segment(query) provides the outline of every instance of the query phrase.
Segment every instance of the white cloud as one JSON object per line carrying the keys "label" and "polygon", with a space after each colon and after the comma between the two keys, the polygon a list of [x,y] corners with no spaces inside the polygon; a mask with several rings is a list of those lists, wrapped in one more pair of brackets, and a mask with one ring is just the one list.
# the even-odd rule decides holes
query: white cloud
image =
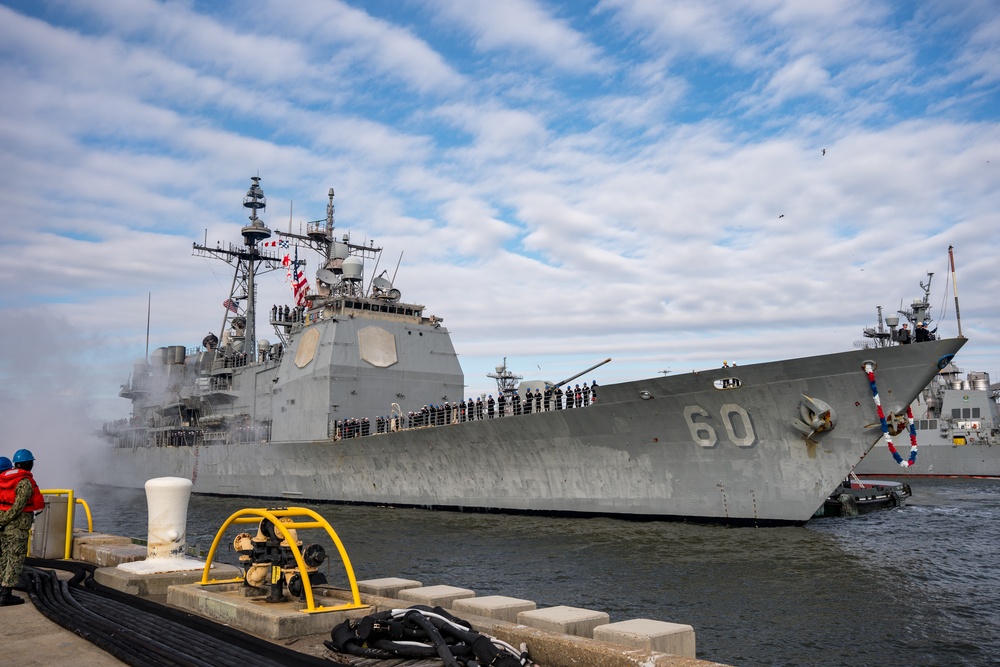
{"label": "white cloud", "polygon": [[[546,372],[575,371],[614,355],[598,380],[628,377],[677,365],[682,369],[844,349],[874,317],[875,307],[911,297],[925,270],[941,274],[947,245],[956,246],[970,366],[1000,375],[995,260],[1000,126],[981,111],[996,96],[994,63],[986,55],[995,31],[979,5],[945,26],[919,13],[902,22],[886,3],[804,6],[800,3],[705,3],[619,0],[584,16],[574,4],[524,2],[463,12],[464,3],[438,3],[429,22],[424,6],[383,6],[379,15],[342,3],[266,4],[249,13],[243,6],[188,3],[55,3],[58,19],[0,8],[0,143],[6,192],[0,238],[11,259],[0,270],[5,317],[23,317],[20,301],[46,305],[82,346],[114,345],[102,360],[126,374],[144,346],[146,296],[154,293],[154,345],[195,344],[217,323],[230,280],[227,266],[191,256],[191,242],[237,241],[248,177],[260,172],[270,204],[265,218],[273,228],[295,225],[324,216],[327,187],[336,187],[337,230],[386,247],[380,270],[400,263],[397,286],[446,320],[466,369],[470,392],[490,387],[485,375],[506,353],[514,364],[547,358]],[[263,278],[263,304],[285,300],[289,291],[280,272]],[[958,73],[951,52],[980,67],[971,77]],[[4,349],[18,349],[24,330],[7,327]],[[113,406],[119,378],[96,390]]]}
{"label": "white cloud", "polygon": [[506,0],[502,3],[488,0],[440,0],[430,5],[449,23],[459,24],[471,32],[477,50],[486,53],[499,51],[509,53],[522,60],[539,59],[543,65],[550,65],[570,73],[599,74],[610,73],[610,67],[601,51],[582,34],[573,28],[567,20],[558,18],[546,7],[532,0]]}

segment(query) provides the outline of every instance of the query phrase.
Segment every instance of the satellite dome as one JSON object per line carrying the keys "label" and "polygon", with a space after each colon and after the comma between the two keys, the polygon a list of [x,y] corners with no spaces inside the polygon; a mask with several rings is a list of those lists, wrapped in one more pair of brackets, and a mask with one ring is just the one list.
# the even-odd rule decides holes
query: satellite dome
{"label": "satellite dome", "polygon": [[343,263],[343,270],[344,278],[348,280],[361,280],[363,273],[363,260],[357,257],[352,256],[345,259]]}

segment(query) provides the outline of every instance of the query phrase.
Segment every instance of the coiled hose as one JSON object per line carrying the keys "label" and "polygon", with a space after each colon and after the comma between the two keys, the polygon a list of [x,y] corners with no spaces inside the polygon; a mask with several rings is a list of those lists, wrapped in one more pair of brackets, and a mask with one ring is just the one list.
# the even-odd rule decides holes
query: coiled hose
{"label": "coiled hose", "polygon": [[[140,667],[278,667],[292,664],[310,667],[349,667],[344,664],[297,652],[203,618],[108,588],[93,580],[94,565],[28,558],[22,580],[27,582],[26,589],[32,601],[42,614],[64,628],[86,639],[128,665]],[[61,580],[52,569],[74,572],[70,580]]]}
{"label": "coiled hose", "polygon": [[327,648],[337,652],[369,659],[383,660],[437,656],[446,667],[531,667],[535,665],[525,651],[520,651],[502,641],[471,629],[470,624],[451,615],[440,607],[431,608],[424,605],[415,605],[407,609],[397,609],[368,615],[360,619],[350,619],[334,627],[331,633],[331,640],[324,642]]}

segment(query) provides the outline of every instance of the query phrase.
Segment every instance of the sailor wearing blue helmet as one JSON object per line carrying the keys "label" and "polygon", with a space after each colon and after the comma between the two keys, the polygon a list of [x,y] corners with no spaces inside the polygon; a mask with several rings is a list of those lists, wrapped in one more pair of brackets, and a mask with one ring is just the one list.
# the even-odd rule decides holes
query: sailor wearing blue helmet
{"label": "sailor wearing blue helmet", "polygon": [[34,455],[28,449],[19,449],[12,458],[12,467],[0,472],[0,607],[23,604],[24,600],[12,594],[12,588],[19,582],[27,550],[28,539],[34,518],[34,513],[44,508],[44,499],[31,473],[34,462]]}

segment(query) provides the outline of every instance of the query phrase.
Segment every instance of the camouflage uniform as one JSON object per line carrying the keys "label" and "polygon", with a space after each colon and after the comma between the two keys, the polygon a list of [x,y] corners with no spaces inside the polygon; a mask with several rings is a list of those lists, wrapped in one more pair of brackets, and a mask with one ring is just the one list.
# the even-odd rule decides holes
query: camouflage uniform
{"label": "camouflage uniform", "polygon": [[22,511],[32,497],[32,487],[30,479],[22,479],[16,486],[14,504],[7,510],[0,513],[0,587],[12,588],[18,585],[27,551],[29,534],[34,518],[34,513]]}

